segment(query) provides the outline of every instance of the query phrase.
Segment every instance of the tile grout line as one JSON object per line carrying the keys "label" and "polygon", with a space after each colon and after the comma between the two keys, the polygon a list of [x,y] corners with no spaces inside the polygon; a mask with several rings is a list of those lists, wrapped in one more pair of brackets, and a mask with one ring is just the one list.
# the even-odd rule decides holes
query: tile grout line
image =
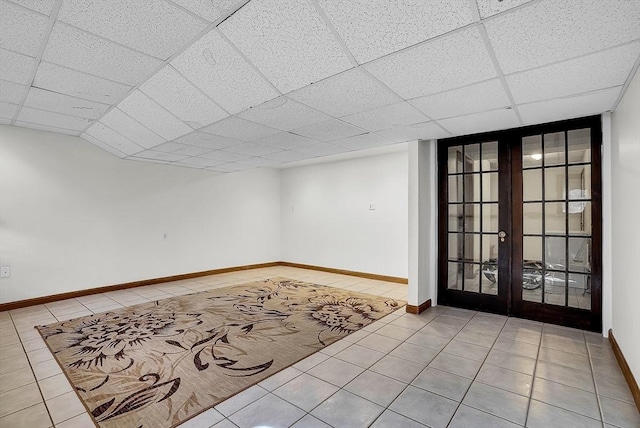
{"label": "tile grout line", "polygon": [[605,427],[605,423],[604,414],[600,397],[600,395],[598,392],[598,386],[595,379],[595,373],[590,349],[585,335],[584,340],[585,338],[585,345],[587,350],[587,354],[589,362],[589,365],[591,369],[591,375],[594,387],[594,390],[597,402],[601,421],[600,421],[603,428]]}
{"label": "tile grout line", "polygon": [[539,343],[538,344],[538,348],[535,361],[534,369],[532,375],[532,379],[530,393],[528,399],[527,408],[525,418],[524,426],[527,426],[531,404],[535,383],[537,369],[540,353],[542,346],[542,341],[544,333],[544,328],[545,324],[543,323],[541,327]]}

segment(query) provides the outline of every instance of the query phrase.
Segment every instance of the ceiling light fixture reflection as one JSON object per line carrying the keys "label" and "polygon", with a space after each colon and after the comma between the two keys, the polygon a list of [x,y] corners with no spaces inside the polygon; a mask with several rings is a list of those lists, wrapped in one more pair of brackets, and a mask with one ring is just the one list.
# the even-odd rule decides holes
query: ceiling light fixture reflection
{"label": "ceiling light fixture reflection", "polygon": [[542,154],[538,153],[533,153],[535,154],[530,155],[532,159],[536,160],[537,161],[538,161],[542,159]]}

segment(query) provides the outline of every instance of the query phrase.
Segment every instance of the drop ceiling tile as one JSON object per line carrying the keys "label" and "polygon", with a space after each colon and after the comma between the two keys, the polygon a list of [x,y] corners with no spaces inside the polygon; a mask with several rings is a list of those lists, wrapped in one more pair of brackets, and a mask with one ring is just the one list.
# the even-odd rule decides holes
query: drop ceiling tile
{"label": "drop ceiling tile", "polygon": [[23,122],[26,122],[76,131],[82,131],[89,126],[92,121],[91,120],[63,114],[41,110],[35,109],[28,107],[23,107],[20,112],[16,120]]}
{"label": "drop ceiling tile", "polygon": [[204,132],[243,141],[251,141],[279,133],[282,131],[275,129],[263,125],[248,121],[232,116],[199,130]]}
{"label": "drop ceiling tile", "polygon": [[402,97],[408,99],[448,90],[496,77],[496,71],[477,28],[473,27],[426,43],[422,45],[380,59],[364,66],[370,72]]}
{"label": "drop ceiling tile", "polygon": [[464,135],[468,135],[483,132],[513,128],[520,126],[520,124],[515,113],[512,109],[500,109],[462,116],[439,120],[438,123],[455,136]]}
{"label": "drop ceiling tile", "polygon": [[136,154],[133,158],[148,159],[169,162],[183,161],[183,160],[188,158],[190,156],[179,154],[162,152],[153,150],[146,150]]}
{"label": "drop ceiling tile", "polygon": [[280,151],[280,149],[272,146],[264,145],[253,143],[244,143],[225,148],[224,151],[228,151],[234,153],[244,154],[254,156],[259,156]]}
{"label": "drop ceiling tile", "polygon": [[214,0],[216,1],[208,0],[171,0],[175,3],[211,22],[216,21],[225,12],[229,12],[245,1],[239,0]]}
{"label": "drop ceiling tile", "polygon": [[311,158],[312,156],[307,154],[303,154],[303,153],[290,150],[279,152],[271,154],[264,155],[263,158],[282,163],[294,162]]}
{"label": "drop ceiling tile", "polygon": [[241,164],[246,165],[257,167],[266,167],[283,163],[283,161],[276,160],[272,159],[268,159],[261,157],[252,157],[247,159],[240,162]]}
{"label": "drop ceiling tile", "polygon": [[489,20],[485,24],[488,35],[503,71],[507,74],[579,56],[640,38],[640,8],[637,1],[618,0],[604,1],[599,0],[565,1],[545,0]]}
{"label": "drop ceiling tile", "polygon": [[44,37],[46,28],[48,24],[49,18],[40,14],[8,2],[4,1],[0,3],[0,47],[6,49],[34,57],[38,56]]}
{"label": "drop ceiling tile", "polygon": [[29,84],[31,73],[35,64],[35,58],[9,51],[4,49],[0,49],[0,79],[10,81],[21,84]]}
{"label": "drop ceiling tile", "polygon": [[407,126],[397,127],[378,132],[377,134],[392,141],[397,143],[415,140],[441,139],[442,138],[450,137],[452,135],[445,131],[434,122],[426,122]]}
{"label": "drop ceiling tile", "polygon": [[166,140],[133,119],[117,108],[114,108],[100,119],[100,122],[122,135],[145,148],[149,148],[164,143]]}
{"label": "drop ceiling tile", "polygon": [[75,136],[79,136],[81,133],[81,131],[62,128],[54,126],[45,125],[37,123],[33,123],[22,121],[16,120],[13,125],[16,126],[31,129],[39,130],[48,132],[52,132],[69,135]]}
{"label": "drop ceiling tile", "polygon": [[236,140],[220,136],[199,132],[192,132],[174,141],[178,143],[207,148],[211,150],[215,150],[240,144],[243,142]]}
{"label": "drop ceiling tile", "polygon": [[290,131],[308,138],[326,142],[365,133],[366,131],[339,120],[333,119]]}
{"label": "drop ceiling tile", "polygon": [[8,119],[1,116],[0,117],[0,124],[9,125],[11,124],[12,120],[13,119]]}
{"label": "drop ceiling tile", "polygon": [[501,0],[475,0],[478,6],[479,11],[481,18],[486,18],[511,9],[526,3],[530,2],[532,0],[511,0],[507,1]]}
{"label": "drop ceiling tile", "polygon": [[253,106],[274,98],[279,95],[275,89],[247,63],[243,57],[218,34],[216,29],[208,33],[173,60],[171,64],[188,79],[228,112],[234,114]]}
{"label": "drop ceiling tile", "polygon": [[473,19],[468,0],[426,1],[357,0],[351,1],[319,0],[318,2],[355,58],[361,64],[472,23]]}
{"label": "drop ceiling tile", "polygon": [[188,157],[190,158],[183,159],[179,161],[180,164],[185,165],[197,167],[201,168],[208,167],[225,163],[226,162],[217,160],[198,157]]}
{"label": "drop ceiling tile", "polygon": [[234,162],[241,161],[250,157],[250,155],[228,152],[220,150],[215,151],[211,152],[201,155],[201,157],[209,159],[214,159],[219,161],[230,162]]}
{"label": "drop ceiling tile", "polygon": [[31,87],[24,103],[25,106],[43,110],[51,111],[72,116],[81,117],[89,119],[96,119],[106,112],[109,107],[108,105],[84,100],[55,92],[40,89]]}
{"label": "drop ceiling tile", "polygon": [[50,13],[54,4],[55,0],[9,0],[12,2],[45,15],[50,16]]}
{"label": "drop ceiling tile", "polygon": [[319,15],[311,2],[295,0],[255,0],[250,2],[221,24],[219,28],[270,81],[284,94],[345,70],[353,66],[337,40]]}
{"label": "drop ceiling tile", "polygon": [[585,116],[603,113],[611,110],[623,87],[619,86],[581,95],[568,97],[559,98],[527,104],[519,105],[518,108],[525,124],[534,124]]}
{"label": "drop ceiling tile", "polygon": [[9,103],[18,104],[22,101],[22,98],[27,88],[26,86],[4,80],[0,80],[0,101]]}
{"label": "drop ceiling tile", "polygon": [[524,103],[583,93],[615,86],[623,85],[631,72],[636,61],[640,54],[640,41],[631,44],[540,68],[509,75],[506,79],[514,97],[516,103]]}
{"label": "drop ceiling tile", "polygon": [[181,154],[189,156],[200,156],[204,154],[209,153],[211,149],[204,147],[200,147],[183,144],[175,142],[168,142],[154,147],[153,150],[165,152]]}
{"label": "drop ceiling tile", "polygon": [[96,122],[81,135],[84,138],[89,136],[96,140],[100,141],[104,144],[109,146],[126,155],[132,155],[140,152],[144,150],[144,148],[121,135],[99,122]]}
{"label": "drop ceiling tile", "polygon": [[85,133],[83,133],[79,136],[86,141],[122,159],[126,158],[128,155],[101,141]]}
{"label": "drop ceiling tile", "polygon": [[356,68],[308,86],[291,93],[289,97],[334,117],[340,117],[385,105],[400,102],[401,98],[365,72]]}
{"label": "drop ceiling tile", "polygon": [[440,93],[417,98],[408,102],[416,107],[433,119],[438,119],[474,113],[508,106],[511,104],[502,83],[499,79],[493,79],[487,81]]}
{"label": "drop ceiling tile", "polygon": [[333,141],[332,144],[350,151],[354,150],[358,150],[382,146],[392,144],[391,141],[379,136],[375,134],[370,133],[368,134],[364,134]]}
{"label": "drop ceiling tile", "polygon": [[130,86],[125,85],[54,64],[46,62],[41,62],[38,68],[33,84],[34,87],[40,88],[73,96],[84,99],[109,104],[113,104],[122,98],[125,94],[131,90]]}
{"label": "drop ceiling tile", "polygon": [[165,60],[182,48],[208,25],[205,21],[195,17],[172,4],[161,0],[130,1],[126,0],[96,1],[91,0],[64,1],[58,15],[59,20],[152,56]]}
{"label": "drop ceiling tile", "polygon": [[404,102],[401,103],[389,105],[343,117],[343,120],[352,124],[360,127],[369,131],[378,131],[389,128],[423,122],[429,119],[421,112],[410,104]]}
{"label": "drop ceiling tile", "polygon": [[249,109],[237,115],[241,118],[265,125],[274,128],[287,131],[328,120],[330,117],[307,106],[283,96],[275,99]]}
{"label": "drop ceiling tile", "polygon": [[216,165],[212,167],[206,168],[208,170],[220,172],[236,172],[245,170],[254,169],[255,167],[251,165],[243,165],[236,163],[231,162],[231,163]]}
{"label": "drop ceiling tile", "polygon": [[138,89],[130,94],[122,101],[118,104],[118,108],[128,115],[142,124],[168,140],[171,140],[192,132],[193,129],[177,118],[148,97]]}
{"label": "drop ceiling tile", "polygon": [[187,80],[171,66],[166,66],[150,79],[140,86],[141,91],[182,120],[197,129],[220,120],[228,116],[226,112]]}
{"label": "drop ceiling tile", "polygon": [[7,119],[12,120],[16,112],[17,112],[18,106],[17,104],[8,103],[4,102],[0,102],[0,117],[4,119]]}
{"label": "drop ceiling tile", "polygon": [[125,159],[125,160],[130,161],[142,162],[149,163],[165,165],[180,166],[180,165],[174,162],[157,159],[143,158],[134,156],[130,156]]}
{"label": "drop ceiling tile", "polygon": [[296,151],[309,156],[310,157],[314,157],[325,156],[342,153],[348,151],[348,149],[341,147],[328,143],[320,143],[313,145],[302,147],[296,150]]}
{"label": "drop ceiling tile", "polygon": [[162,63],[158,59],[137,52],[61,23],[57,21],[52,31],[46,48],[44,52],[43,60],[129,85],[137,85]]}
{"label": "drop ceiling tile", "polygon": [[294,149],[308,145],[317,143],[317,141],[304,137],[294,134],[285,132],[283,133],[274,135],[257,140],[254,142],[259,144],[268,146],[275,147],[286,150]]}

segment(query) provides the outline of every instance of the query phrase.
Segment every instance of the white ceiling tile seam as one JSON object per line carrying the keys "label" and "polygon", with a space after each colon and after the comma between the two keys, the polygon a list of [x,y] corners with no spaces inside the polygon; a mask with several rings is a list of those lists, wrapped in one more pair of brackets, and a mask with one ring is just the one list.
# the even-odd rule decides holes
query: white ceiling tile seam
{"label": "white ceiling tile seam", "polygon": [[345,54],[349,59],[354,67],[358,67],[360,65],[353,54],[349,49],[347,45],[338,32],[335,28],[333,24],[316,0],[309,0],[313,5],[316,11],[339,44]]}
{"label": "white ceiling tile seam", "polygon": [[633,78],[640,68],[640,55],[636,60],[632,70],[621,89],[620,93],[618,96],[611,109],[612,112],[616,110],[623,97]]}

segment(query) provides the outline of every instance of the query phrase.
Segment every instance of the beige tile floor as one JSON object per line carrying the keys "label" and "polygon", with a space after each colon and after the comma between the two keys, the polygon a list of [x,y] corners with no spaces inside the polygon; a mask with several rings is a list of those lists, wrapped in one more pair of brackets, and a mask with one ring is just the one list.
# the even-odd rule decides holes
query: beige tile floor
{"label": "beige tile floor", "polygon": [[[512,427],[640,427],[640,417],[607,341],[595,334],[517,319],[439,306],[418,315],[407,314],[402,309],[330,346],[235,396],[184,424],[181,428],[279,426],[308,427]],[[0,428],[92,427],[91,420],[33,326],[64,320],[158,299],[237,284],[256,279],[280,276],[401,299],[406,299],[406,286],[398,284],[286,267],[275,267],[218,275],[100,294],[0,313]]]}

